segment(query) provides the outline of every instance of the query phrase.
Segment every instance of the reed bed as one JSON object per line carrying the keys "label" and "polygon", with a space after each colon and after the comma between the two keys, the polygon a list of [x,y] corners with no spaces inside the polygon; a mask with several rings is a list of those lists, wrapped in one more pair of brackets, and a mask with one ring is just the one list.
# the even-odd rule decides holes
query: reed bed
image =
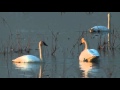
{"label": "reed bed", "polygon": [[[19,32],[15,33],[17,34],[12,34],[8,35],[8,38],[5,38],[8,40],[1,40],[1,43],[0,54],[4,54],[2,55],[7,56],[8,54],[12,54],[13,55],[14,53],[23,54],[29,54],[31,50],[33,50],[33,47],[32,49],[31,45],[32,38],[29,37],[27,40],[26,44],[23,43],[23,39],[24,39],[21,33]],[[102,37],[100,36],[98,43],[98,49],[99,51],[103,51],[104,49],[104,52],[110,51],[109,50],[113,52],[115,49],[119,49],[120,48],[120,44],[119,40],[120,36],[118,30],[113,29],[109,34],[110,36],[110,42],[107,41],[106,38],[106,36],[102,42]],[[88,35],[87,31],[82,31],[84,32],[79,32],[79,35],[76,41],[73,42],[76,42],[71,44],[72,48],[64,48],[64,50],[70,51],[71,55],[75,54],[75,48],[77,48],[79,54],[80,52],[80,40],[82,37],[86,37],[89,38]],[[51,56],[56,56],[56,52],[59,48],[58,47],[59,41],[58,36],[60,35],[59,32],[56,32],[56,33],[51,30],[52,40],[51,39],[52,43],[51,52]],[[63,72],[62,77],[66,77],[66,71],[71,67],[72,67],[73,64],[66,68],[66,60],[65,51],[63,51],[64,62],[63,63]],[[105,69],[105,73],[107,73],[107,77],[112,77],[113,73],[113,70],[110,71],[110,70]],[[56,73],[52,71],[53,75],[54,74]],[[8,71],[8,74],[10,74],[10,71]],[[8,64],[7,62],[7,66],[8,68]],[[37,77],[36,75],[35,77]]]}
{"label": "reed bed", "polygon": [[[23,54],[23,53],[28,53],[29,54],[30,53],[31,47],[30,47],[30,42],[31,42],[30,38],[28,38],[28,40],[27,40],[28,42],[26,43],[26,45],[23,45],[23,40],[21,39],[22,38],[22,35],[21,34],[15,34],[14,38],[13,35],[12,36],[9,36],[9,38],[7,40],[4,39],[4,40],[1,40],[1,48],[0,48],[0,54],[6,55],[6,54],[20,53]],[[16,39],[16,40],[13,40],[12,38]],[[11,38],[12,37],[12,38]],[[6,41],[6,42],[5,42]]]}
{"label": "reed bed", "polygon": [[[24,46],[22,34],[17,32],[18,33],[14,34],[10,33],[10,35],[8,35],[8,39],[4,40],[1,40],[1,43],[0,54],[6,55],[7,54],[19,53],[21,54],[25,53],[29,54],[32,49],[31,46],[31,41],[32,41],[31,37],[29,37],[25,45]],[[98,50],[105,50],[103,51],[109,50],[120,49],[120,43],[119,41],[120,35],[118,31],[118,30],[113,29],[109,34],[110,38],[110,41],[105,40],[107,39],[105,36],[104,41],[102,41],[102,37],[100,36],[98,44]],[[51,30],[49,31],[51,31],[52,39],[51,55],[54,56],[55,56],[55,54],[58,49],[58,41],[59,43],[58,38],[59,32],[56,32],[56,33]],[[72,56],[74,54],[74,50],[77,45],[78,54],[80,51],[79,52],[80,41],[81,37],[87,37],[88,39],[87,32],[88,31],[82,31],[84,32],[79,32],[79,36],[75,43],[72,44],[72,48],[70,49],[69,49]],[[117,41],[119,42],[116,42]],[[68,48],[67,49],[68,51]]]}
{"label": "reed bed", "polygon": [[105,51],[112,50],[112,51],[116,49],[120,48],[120,42],[119,37],[120,39],[120,33],[116,30],[114,29],[112,30],[108,33],[109,37],[109,41],[107,40],[108,36],[107,38],[105,37],[103,42],[101,42],[102,37],[100,36],[98,44],[98,50],[104,50]]}

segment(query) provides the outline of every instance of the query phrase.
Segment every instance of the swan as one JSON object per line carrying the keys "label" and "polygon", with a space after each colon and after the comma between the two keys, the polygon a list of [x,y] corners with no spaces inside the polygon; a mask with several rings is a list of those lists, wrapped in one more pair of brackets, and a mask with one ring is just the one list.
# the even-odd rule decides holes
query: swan
{"label": "swan", "polygon": [[24,55],[17,58],[13,60],[12,61],[16,63],[20,63],[31,62],[41,62],[39,61],[43,62],[42,53],[42,46],[45,45],[43,46],[48,46],[44,41],[40,41],[38,45],[39,47],[40,59],[37,57],[33,55]]}
{"label": "swan", "polygon": [[98,58],[100,56],[99,52],[95,49],[88,49],[88,46],[86,41],[83,37],[81,40],[81,44],[79,45],[84,44],[85,44],[85,48],[84,49],[80,54],[79,56],[79,60],[82,61],[87,60],[89,62],[93,61],[94,58]]}
{"label": "swan", "polygon": [[90,33],[94,32],[107,31],[109,31],[110,27],[110,13],[108,13],[108,27],[104,26],[95,26],[90,29],[89,32],[92,32]]}

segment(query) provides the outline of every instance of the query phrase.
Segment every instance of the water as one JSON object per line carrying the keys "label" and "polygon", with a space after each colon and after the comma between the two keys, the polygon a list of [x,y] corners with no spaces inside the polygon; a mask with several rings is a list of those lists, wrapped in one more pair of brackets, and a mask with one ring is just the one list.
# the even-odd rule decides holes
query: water
{"label": "water", "polygon": [[[111,12],[112,17],[111,18],[111,32],[109,33],[93,33],[93,34],[88,32],[88,29],[96,25],[102,25],[107,26],[107,12],[95,12],[92,14],[86,14],[86,12],[68,12],[64,13],[58,12],[0,12],[0,23],[1,21],[0,27],[1,31],[0,36],[0,75],[1,78],[114,78],[112,77],[118,78],[120,77],[119,68],[120,68],[119,63],[120,63],[119,58],[120,48],[119,33],[119,18],[118,18],[120,14],[119,12]],[[93,48],[98,50],[99,51],[100,55],[100,56],[97,61],[99,61],[97,63],[79,62],[79,55],[82,50],[83,50],[84,46],[79,46],[80,42],[79,41],[81,37],[81,36],[83,32],[83,37],[87,40],[89,47],[89,48]],[[27,54],[31,54],[36,56],[39,57],[38,46],[38,42],[41,40],[45,41],[48,45],[48,47],[43,47],[44,53],[43,51],[44,63],[21,63],[15,64],[11,61],[19,56]],[[106,49],[101,49],[100,51],[98,48],[98,44],[102,45],[104,41],[107,42],[108,40],[108,34],[112,35],[111,36],[111,46],[114,46],[115,49],[108,48],[106,43]],[[18,52],[17,53],[18,49],[25,49],[25,47],[31,48],[30,49],[30,53],[28,53],[24,51],[21,52],[23,53]],[[13,49],[17,52],[13,52],[12,50]],[[55,51],[55,53],[52,52]]]}

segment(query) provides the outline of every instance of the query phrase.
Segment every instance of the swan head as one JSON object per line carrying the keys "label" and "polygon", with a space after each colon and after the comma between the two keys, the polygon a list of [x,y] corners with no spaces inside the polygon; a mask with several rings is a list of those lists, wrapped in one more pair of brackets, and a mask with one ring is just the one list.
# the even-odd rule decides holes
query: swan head
{"label": "swan head", "polygon": [[85,43],[85,39],[83,38],[81,38],[81,42],[80,45],[84,44]]}
{"label": "swan head", "polygon": [[94,32],[93,28],[92,27],[89,31],[90,33]]}
{"label": "swan head", "polygon": [[47,46],[49,46],[43,41],[41,41],[39,42],[40,46],[44,46],[42,45]]}

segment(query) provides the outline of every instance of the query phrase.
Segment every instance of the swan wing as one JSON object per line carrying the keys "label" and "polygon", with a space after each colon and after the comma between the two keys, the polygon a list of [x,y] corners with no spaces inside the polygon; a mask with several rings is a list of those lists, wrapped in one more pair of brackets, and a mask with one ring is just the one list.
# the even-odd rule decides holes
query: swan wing
{"label": "swan wing", "polygon": [[28,61],[31,62],[39,62],[41,60],[39,58],[33,55],[26,55],[23,57],[27,57]]}
{"label": "swan wing", "polygon": [[21,56],[11,61],[18,62],[40,62],[40,59],[33,55],[25,55]]}
{"label": "swan wing", "polygon": [[93,49],[88,49],[88,52],[94,56],[100,56],[99,52],[97,50]]}
{"label": "swan wing", "polygon": [[93,29],[95,31],[99,31],[97,30],[104,31],[108,31],[108,28],[104,26],[95,26],[90,29]]}

